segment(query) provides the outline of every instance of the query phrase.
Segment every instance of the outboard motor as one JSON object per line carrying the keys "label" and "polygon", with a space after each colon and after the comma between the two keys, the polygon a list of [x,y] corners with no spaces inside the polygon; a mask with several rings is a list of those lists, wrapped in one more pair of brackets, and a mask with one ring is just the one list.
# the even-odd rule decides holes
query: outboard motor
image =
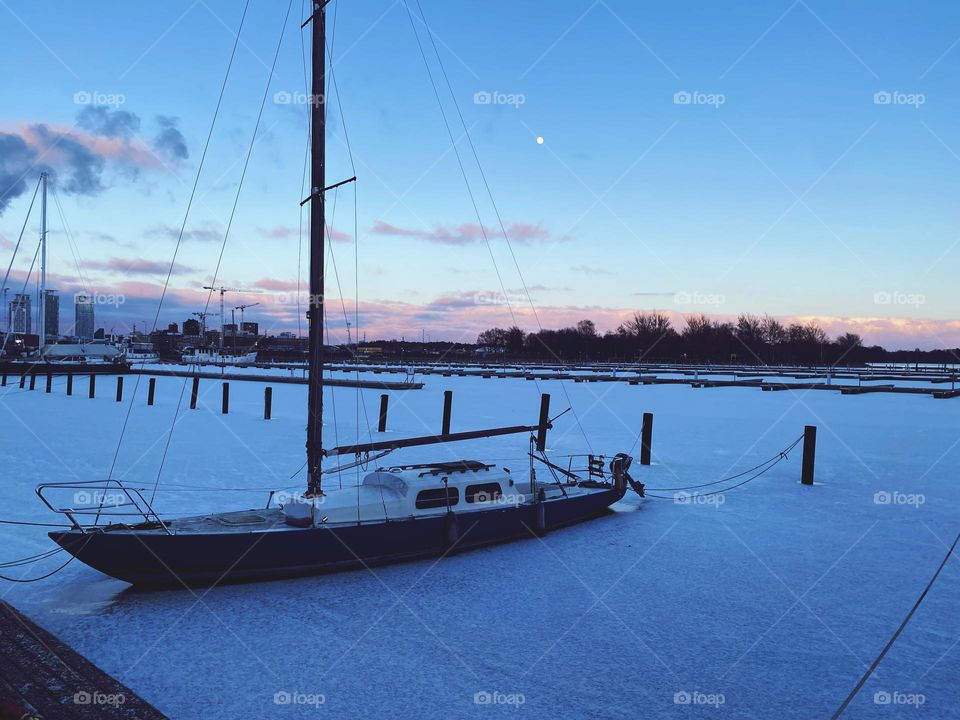
{"label": "outboard motor", "polygon": [[627,483],[641,498],[645,497],[645,488],[644,484],[633,479],[630,475],[628,471],[633,459],[629,455],[622,453],[618,453],[613,459],[610,464],[610,470],[614,480],[614,486],[622,496],[626,491]]}

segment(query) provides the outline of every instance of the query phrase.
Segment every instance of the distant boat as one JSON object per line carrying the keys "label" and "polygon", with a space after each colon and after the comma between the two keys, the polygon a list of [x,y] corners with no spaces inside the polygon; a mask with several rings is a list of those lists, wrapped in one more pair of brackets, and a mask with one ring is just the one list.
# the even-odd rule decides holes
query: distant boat
{"label": "distant boat", "polygon": [[158,362],[160,358],[159,354],[154,348],[153,343],[143,342],[128,342],[120,347],[126,359],[131,362],[141,363]]}
{"label": "distant boat", "polygon": [[[312,194],[303,203],[310,203],[309,381],[307,406],[306,491],[278,499],[272,492],[266,509],[212,513],[174,519],[163,519],[137,489],[117,480],[42,484],[36,492],[52,511],[63,513],[73,524],[72,529],[49,533],[52,540],[87,565],[126,582],[147,585],[203,585],[331,572],[449,553],[540,534],[599,516],[624,496],[629,485],[642,496],[644,487],[629,476],[630,458],[627,454],[582,456],[583,469],[550,460],[546,453],[546,435],[551,426],[548,395],[542,396],[538,423],[464,432],[386,440],[327,448],[323,447],[325,193],[357,178],[327,186],[325,176],[326,0],[313,0],[312,27]],[[377,462],[390,452],[408,448],[515,434],[529,435],[529,444],[520,455],[522,462],[515,472],[493,461],[455,460],[439,463],[391,462],[366,473],[358,486],[323,490],[324,475]],[[114,505],[101,503],[88,507],[60,506],[49,496],[78,497],[80,493],[120,499]],[[192,361],[223,361],[222,353],[204,350],[191,353]],[[339,467],[320,468],[323,461],[341,457],[353,458]]]}
{"label": "distant boat", "polygon": [[181,356],[182,361],[191,364],[203,365],[210,364],[225,365],[236,364],[251,364],[257,362],[257,351],[237,352],[228,349],[210,348],[188,348]]}

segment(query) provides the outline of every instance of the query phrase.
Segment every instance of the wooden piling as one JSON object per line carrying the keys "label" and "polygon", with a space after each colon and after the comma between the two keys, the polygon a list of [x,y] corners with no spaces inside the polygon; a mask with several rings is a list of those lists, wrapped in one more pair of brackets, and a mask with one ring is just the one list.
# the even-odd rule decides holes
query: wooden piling
{"label": "wooden piling", "polygon": [[229,383],[224,381],[222,388],[222,414],[228,414],[229,410]]}
{"label": "wooden piling", "polygon": [[26,377],[27,377],[26,373],[24,373],[20,376],[20,380],[19,387],[20,389],[24,389],[26,381]]}
{"label": "wooden piling", "polygon": [[116,402],[122,402],[123,390],[123,376],[117,376]]}
{"label": "wooden piling", "polygon": [[444,392],[444,400],[441,435],[445,436],[450,434],[450,430],[452,406],[453,391],[448,390]]}
{"label": "wooden piling", "polygon": [[29,390],[32,391],[35,389],[36,377],[36,372],[31,370],[30,375]]}
{"label": "wooden piling", "polygon": [[539,452],[544,452],[546,448],[547,426],[549,422],[549,417],[550,395],[545,393],[541,395],[541,401],[537,435],[536,440],[536,447]]}
{"label": "wooden piling", "polygon": [[644,413],[641,431],[641,451],[640,464],[648,466],[651,464],[652,444],[653,413]]}
{"label": "wooden piling", "polygon": [[2,387],[6,387],[7,385],[7,374],[3,372],[2,377]]}
{"label": "wooden piling", "polygon": [[89,398],[91,399],[95,398],[95,391],[96,375],[91,374],[89,378]]}
{"label": "wooden piling", "polygon": [[388,408],[389,396],[383,393],[380,397],[380,405],[378,427],[378,432],[386,432]]}
{"label": "wooden piling", "polygon": [[72,372],[68,372],[67,376],[66,389],[66,396],[72,396],[73,392],[73,376]]}
{"label": "wooden piling", "polygon": [[156,378],[150,378],[148,385],[148,391],[147,406],[153,406],[155,399]]}
{"label": "wooden piling", "polygon": [[801,475],[801,482],[805,485],[814,485],[814,478],[816,447],[816,440],[817,430],[816,426],[805,426],[803,440],[802,470]]}
{"label": "wooden piling", "polygon": [[193,378],[191,395],[190,408],[192,410],[196,410],[199,391],[199,385],[200,377],[195,375]]}
{"label": "wooden piling", "polygon": [[52,373],[48,372],[46,375],[46,379],[45,392],[48,394],[52,392]]}
{"label": "wooden piling", "polygon": [[272,416],[272,387],[267,386],[264,391],[264,420],[270,420]]}

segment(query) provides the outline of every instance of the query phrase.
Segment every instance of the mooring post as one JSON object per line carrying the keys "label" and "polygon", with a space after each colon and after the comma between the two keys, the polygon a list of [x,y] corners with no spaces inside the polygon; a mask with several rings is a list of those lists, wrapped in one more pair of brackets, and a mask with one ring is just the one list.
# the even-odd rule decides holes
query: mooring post
{"label": "mooring post", "polygon": [[453,392],[448,390],[444,392],[444,400],[441,435],[445,436],[450,434],[450,430]]}
{"label": "mooring post", "polygon": [[228,414],[229,410],[229,383],[224,381],[222,389],[222,414]]}
{"label": "mooring post", "polygon": [[91,374],[89,380],[89,398],[91,399],[95,398],[95,382],[96,376],[93,374]]}
{"label": "mooring post", "polygon": [[118,375],[117,379],[116,402],[121,402],[123,393],[123,376]]}
{"label": "mooring post", "polygon": [[380,405],[378,427],[378,432],[382,433],[386,431],[389,396],[383,393],[380,397]]}
{"label": "mooring post", "polygon": [[549,422],[549,418],[550,394],[542,394],[541,401],[537,435],[536,438],[536,447],[539,452],[544,452],[546,448],[547,426]]}
{"label": "mooring post", "polygon": [[193,378],[191,395],[190,408],[191,410],[195,410],[197,406],[197,402],[199,390],[199,376],[194,376]]}
{"label": "mooring post", "polygon": [[816,440],[817,430],[816,426],[805,426],[803,441],[802,469],[801,480],[803,485],[814,485],[814,480],[815,459],[816,451]]}
{"label": "mooring post", "polygon": [[154,406],[155,396],[156,378],[150,378],[148,385],[148,395],[147,402],[148,406]]}
{"label": "mooring post", "polygon": [[265,388],[264,395],[264,420],[270,420],[272,416],[272,387],[269,386]]}
{"label": "mooring post", "polygon": [[72,372],[67,373],[66,396],[72,396],[73,392],[73,376]]}
{"label": "mooring post", "polygon": [[641,465],[649,466],[651,462],[652,435],[653,423],[653,413],[644,413],[643,418],[641,432],[641,454],[640,461]]}
{"label": "mooring post", "polygon": [[49,394],[52,392],[52,372],[48,372],[46,376],[46,381],[45,392]]}
{"label": "mooring post", "polygon": [[7,386],[7,374],[4,372],[2,375],[2,386],[5,387]]}
{"label": "mooring post", "polygon": [[26,381],[27,374],[23,373],[20,378],[19,388],[24,389]]}
{"label": "mooring post", "polygon": [[35,388],[36,377],[36,373],[33,369],[30,373],[29,390],[33,391]]}

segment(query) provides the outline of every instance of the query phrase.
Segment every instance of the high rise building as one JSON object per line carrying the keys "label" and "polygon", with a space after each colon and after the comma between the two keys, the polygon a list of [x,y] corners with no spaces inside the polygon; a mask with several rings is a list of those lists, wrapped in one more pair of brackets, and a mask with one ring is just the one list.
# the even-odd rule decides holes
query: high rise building
{"label": "high rise building", "polygon": [[8,326],[13,334],[31,334],[32,327],[31,296],[26,294],[16,294],[9,305],[9,311]]}
{"label": "high rise building", "polygon": [[44,328],[46,336],[45,343],[55,342],[59,339],[60,333],[59,294],[56,290],[46,290],[44,306],[45,323]]}
{"label": "high rise building", "polygon": [[93,340],[95,331],[94,306],[94,296],[81,293],[75,296],[75,328],[74,333],[80,340]]}

